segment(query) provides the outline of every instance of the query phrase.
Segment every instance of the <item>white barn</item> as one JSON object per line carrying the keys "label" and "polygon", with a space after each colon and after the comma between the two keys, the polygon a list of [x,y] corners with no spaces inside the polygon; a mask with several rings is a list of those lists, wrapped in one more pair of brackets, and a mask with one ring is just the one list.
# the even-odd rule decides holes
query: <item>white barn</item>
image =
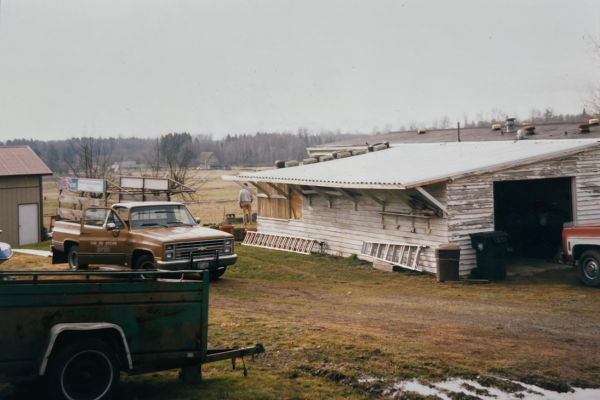
{"label": "white barn", "polygon": [[582,221],[600,219],[600,139],[579,140],[537,140],[399,144],[383,150],[325,162],[271,170],[224,178],[253,183],[259,190],[258,232],[263,233],[311,238],[325,243],[326,253],[343,255],[360,254],[364,242],[405,243],[426,246],[420,253],[419,270],[435,272],[435,247],[446,242],[461,246],[460,274],[465,276],[476,266],[475,253],[471,246],[470,233],[504,230],[509,233],[509,249],[518,256],[545,257],[558,248],[563,221],[570,220]]}

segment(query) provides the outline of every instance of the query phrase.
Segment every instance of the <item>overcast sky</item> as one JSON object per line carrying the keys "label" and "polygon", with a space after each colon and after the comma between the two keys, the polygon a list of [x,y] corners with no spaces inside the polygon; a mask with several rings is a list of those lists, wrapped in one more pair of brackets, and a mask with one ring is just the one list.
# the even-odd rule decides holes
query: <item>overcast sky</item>
{"label": "overcast sky", "polygon": [[550,1],[480,1],[356,1],[340,0],[299,1],[96,0],[0,0],[0,140],[19,138],[60,139],[92,133],[103,136],[156,136],[170,132],[213,133],[216,138],[232,133],[293,130],[300,128],[371,132],[374,126],[382,129],[388,124],[395,128],[448,114],[454,120],[496,107],[510,113],[525,115],[532,108],[554,107],[557,112],[580,113],[587,84],[600,80],[600,64],[592,57],[589,35],[599,36],[600,2],[588,0]]}

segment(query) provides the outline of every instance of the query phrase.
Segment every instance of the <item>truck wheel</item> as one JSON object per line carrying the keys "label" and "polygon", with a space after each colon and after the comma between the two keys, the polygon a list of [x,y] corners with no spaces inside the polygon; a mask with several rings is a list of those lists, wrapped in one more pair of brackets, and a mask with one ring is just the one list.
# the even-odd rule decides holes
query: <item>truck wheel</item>
{"label": "truck wheel", "polygon": [[[136,262],[133,269],[138,270],[151,269],[151,270],[155,269],[155,265],[153,256],[148,254],[140,257]],[[153,278],[153,275],[142,275],[140,276],[144,279],[148,279]]]}
{"label": "truck wheel", "polygon": [[581,278],[585,285],[595,287],[600,286],[600,253],[595,250],[588,250],[582,254],[579,260],[579,269]]}
{"label": "truck wheel", "polygon": [[222,276],[226,271],[227,267],[226,267],[223,269],[210,272],[209,276],[210,280],[216,280]]}
{"label": "truck wheel", "polygon": [[78,245],[72,245],[69,250],[68,255],[68,262],[70,270],[76,271],[75,270],[87,269],[88,265],[86,264],[80,264],[79,261]]}
{"label": "truck wheel", "polygon": [[107,399],[114,395],[120,376],[120,371],[118,359],[112,348],[99,339],[82,339],[62,349],[55,355],[53,354],[46,374],[50,387],[57,398],[65,400],[94,400]]}

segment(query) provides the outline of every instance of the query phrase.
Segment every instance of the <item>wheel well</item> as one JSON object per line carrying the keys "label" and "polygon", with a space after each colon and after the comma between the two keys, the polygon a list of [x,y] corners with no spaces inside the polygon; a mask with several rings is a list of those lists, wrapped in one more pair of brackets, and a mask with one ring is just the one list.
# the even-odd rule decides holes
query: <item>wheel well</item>
{"label": "wheel well", "polygon": [[573,257],[574,261],[577,261],[585,251],[592,250],[600,250],[600,247],[595,245],[577,245],[573,247]]}
{"label": "wheel well", "polygon": [[64,244],[64,253],[67,255],[70,249],[73,245],[78,245],[78,243],[74,241],[65,241]]}
{"label": "wheel well", "polygon": [[132,253],[131,268],[134,268],[138,259],[143,256],[145,255],[149,255],[154,258],[153,253],[147,250],[134,250],[133,255]]}
{"label": "wheel well", "polygon": [[91,338],[101,340],[113,349],[119,361],[121,371],[129,372],[130,369],[127,355],[127,351],[123,342],[123,339],[119,331],[113,328],[108,328],[104,329],[84,330],[67,330],[60,333],[56,339],[50,356],[50,360],[55,355],[63,348],[72,343],[78,340]]}

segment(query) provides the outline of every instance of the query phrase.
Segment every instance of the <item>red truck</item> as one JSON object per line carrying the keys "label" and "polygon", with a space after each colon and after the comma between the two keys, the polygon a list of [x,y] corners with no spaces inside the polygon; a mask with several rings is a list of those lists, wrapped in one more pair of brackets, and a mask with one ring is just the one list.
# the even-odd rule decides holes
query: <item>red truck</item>
{"label": "red truck", "polygon": [[578,267],[581,278],[585,285],[595,287],[600,287],[600,222],[585,224],[572,223],[565,223],[562,235],[563,251],[567,261],[573,262],[574,265]]}

